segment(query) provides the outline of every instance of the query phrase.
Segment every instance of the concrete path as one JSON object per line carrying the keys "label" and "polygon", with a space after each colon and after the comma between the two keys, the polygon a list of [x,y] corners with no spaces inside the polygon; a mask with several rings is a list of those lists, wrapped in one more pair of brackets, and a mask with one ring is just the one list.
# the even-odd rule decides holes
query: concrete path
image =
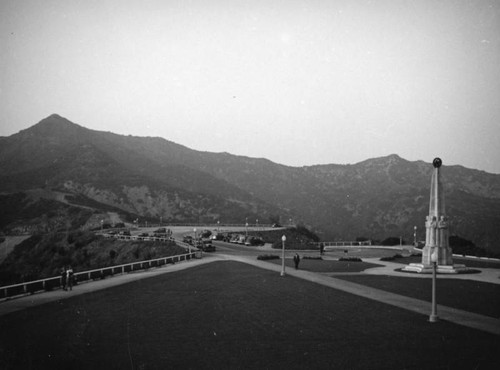
{"label": "concrete path", "polygon": [[[16,311],[57,300],[119,285],[136,280],[181,270],[200,265],[217,261],[231,260],[249,264],[261,268],[279,273],[281,272],[281,266],[263,261],[259,261],[254,257],[248,257],[218,254],[209,256],[205,254],[204,258],[185,261],[170,265],[145,271],[113,276],[107,279],[78,284],[72,291],[57,290],[24,296],[20,298],[11,299],[0,302],[0,316]],[[431,308],[429,302],[407,297],[339,279],[324,274],[292,269],[288,267],[284,278],[291,276],[360,296],[428,316]],[[445,306],[438,305],[437,313],[440,319],[487,332],[500,336],[500,320],[493,318]],[[384,267],[369,269],[362,273],[417,277],[422,275],[399,273],[393,270],[401,267],[400,263],[382,262],[377,259],[376,264],[384,264]],[[445,276],[449,278],[460,278],[465,277],[469,279],[498,284],[500,271],[496,269],[480,269],[496,271],[488,271],[484,274],[476,274]],[[421,278],[430,278],[428,275]]]}

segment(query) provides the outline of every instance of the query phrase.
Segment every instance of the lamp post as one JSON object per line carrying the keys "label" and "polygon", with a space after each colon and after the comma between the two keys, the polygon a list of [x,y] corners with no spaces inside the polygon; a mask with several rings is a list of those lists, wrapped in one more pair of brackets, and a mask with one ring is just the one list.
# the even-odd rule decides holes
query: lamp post
{"label": "lamp post", "polygon": [[437,249],[435,246],[434,249],[431,255],[431,260],[433,268],[432,273],[432,310],[429,318],[429,322],[437,322],[438,320],[437,312],[436,293],[436,273],[438,256]]}
{"label": "lamp post", "polygon": [[220,230],[220,220],[218,220],[217,223],[217,231],[219,234]]}
{"label": "lamp post", "polygon": [[248,237],[248,223],[247,221],[245,225],[246,231],[246,237]]}
{"label": "lamp post", "polygon": [[281,276],[285,276],[285,245],[286,237],[284,234],[281,239],[282,239],[282,265]]}
{"label": "lamp post", "polygon": [[[194,239],[195,247],[197,243],[197,239],[196,235],[197,229],[195,228],[193,229],[194,235]],[[191,253],[191,249],[189,245],[189,253]]]}
{"label": "lamp post", "polygon": [[104,220],[101,219],[100,223],[101,221],[101,233],[103,230],[103,224]]}
{"label": "lamp post", "polygon": [[162,216],[160,216],[160,228],[162,225]]}
{"label": "lamp post", "polygon": [[417,247],[417,226],[414,226],[414,236],[413,234],[414,238],[414,247]]}

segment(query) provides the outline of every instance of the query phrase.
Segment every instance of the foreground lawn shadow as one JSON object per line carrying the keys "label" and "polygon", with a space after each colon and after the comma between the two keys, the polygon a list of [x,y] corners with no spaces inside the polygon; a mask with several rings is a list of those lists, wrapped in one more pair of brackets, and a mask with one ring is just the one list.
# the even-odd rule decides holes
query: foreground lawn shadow
{"label": "foreground lawn shadow", "polygon": [[442,321],[431,325],[424,316],[289,276],[281,277],[277,273],[236,262],[227,261],[212,263],[154,277],[32,308],[0,317],[0,369],[228,369],[402,369],[494,369],[499,365],[500,340],[497,336]]}

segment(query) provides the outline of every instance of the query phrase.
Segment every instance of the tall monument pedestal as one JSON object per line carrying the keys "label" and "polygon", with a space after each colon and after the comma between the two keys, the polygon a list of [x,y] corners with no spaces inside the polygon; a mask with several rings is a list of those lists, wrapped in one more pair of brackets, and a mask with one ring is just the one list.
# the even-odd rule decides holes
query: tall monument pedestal
{"label": "tall monument pedestal", "polygon": [[422,256],[422,262],[419,264],[413,263],[404,267],[401,271],[424,273],[433,273],[433,263],[436,263],[436,269],[437,273],[454,274],[468,270],[464,265],[453,265],[452,250],[449,246],[449,242],[448,219],[445,212],[445,208],[444,195],[440,178],[440,169],[442,162],[440,158],[435,158],[433,162],[434,169],[431,180],[429,214],[426,218],[425,227],[426,225],[426,241]]}

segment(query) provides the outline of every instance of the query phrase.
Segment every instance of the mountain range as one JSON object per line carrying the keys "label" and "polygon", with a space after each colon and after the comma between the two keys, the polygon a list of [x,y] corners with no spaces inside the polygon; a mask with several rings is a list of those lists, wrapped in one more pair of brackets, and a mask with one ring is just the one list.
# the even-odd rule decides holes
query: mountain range
{"label": "mountain range", "polygon": [[[127,136],[87,129],[55,114],[30,127],[8,137],[0,137],[0,206],[15,205],[0,218],[0,229],[7,230],[52,217],[60,211],[49,214],[35,205],[43,201],[52,208],[74,207],[90,211],[96,221],[101,213],[112,212],[129,222],[136,218],[153,222],[187,223],[257,223],[267,223],[278,218],[284,223],[301,223],[311,228],[324,240],[353,240],[358,237],[381,239],[391,236],[401,236],[409,242],[413,241],[414,226],[417,226],[417,239],[425,239],[424,221],[428,210],[432,159],[440,153],[431,153],[429,162],[404,160],[396,154],[348,165],[336,164],[294,167],[274,163],[266,159],[197,151],[161,138]],[[447,166],[443,157],[442,176],[451,233],[471,240],[484,249],[499,251],[500,223],[500,175],[458,166]],[[30,207],[39,211],[26,211]]]}

